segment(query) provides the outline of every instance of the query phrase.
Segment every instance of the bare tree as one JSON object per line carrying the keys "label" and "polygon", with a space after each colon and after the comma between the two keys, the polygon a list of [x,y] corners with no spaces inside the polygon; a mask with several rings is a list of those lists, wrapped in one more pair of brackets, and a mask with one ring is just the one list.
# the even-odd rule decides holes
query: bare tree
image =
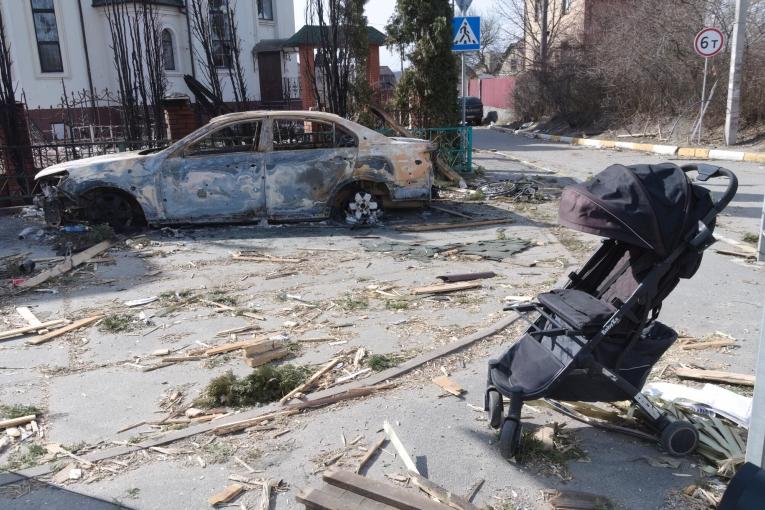
{"label": "bare tree", "polygon": [[228,61],[228,70],[232,84],[232,88],[237,109],[241,111],[247,109],[248,96],[247,95],[247,85],[243,67],[241,63],[241,39],[238,32],[238,25],[235,17],[236,3],[228,5],[225,13],[229,32],[231,57]]}
{"label": "bare tree", "polygon": [[150,0],[136,0],[131,10],[126,3],[119,0],[110,0],[106,7],[106,14],[109,25],[113,61],[118,79],[124,136],[132,140],[162,136],[164,132],[164,119],[161,104],[167,89],[167,85],[162,54],[161,29],[158,11]]}
{"label": "bare tree", "polygon": [[306,20],[312,25],[318,26],[319,33],[318,50],[311,80],[320,110],[327,110],[342,116],[346,116],[348,111],[348,100],[351,84],[352,61],[350,48],[345,39],[347,30],[345,0],[308,0],[306,6]]}
{"label": "bare tree", "polygon": [[218,105],[224,103],[224,84],[221,73],[227,73],[231,81],[233,96],[237,111],[247,109],[248,95],[246,78],[241,58],[242,52],[236,17],[236,3],[232,0],[190,0],[193,33],[198,45],[194,47],[194,54],[212,95],[216,98]]}
{"label": "bare tree", "polygon": [[[481,35],[480,48],[478,52],[471,52],[466,54],[466,65],[476,74],[483,72],[490,74],[497,72],[502,63],[502,58],[496,59],[496,56],[505,52],[508,47],[506,34],[504,32],[501,21],[497,15],[490,13],[485,13],[480,15],[481,21],[480,29]],[[468,15],[478,15],[468,10]]]}
{"label": "bare tree", "polygon": [[[219,67],[216,61],[213,39],[213,28],[211,25],[209,13],[210,11],[208,2],[205,0],[189,0],[192,19],[192,31],[199,47],[194,46],[193,50],[195,57],[200,65],[201,72],[207,83],[213,95],[218,101],[223,102],[223,94],[222,87],[218,70]],[[225,58],[225,52],[221,55]]]}
{"label": "bare tree", "polygon": [[562,38],[568,25],[566,17],[571,0],[497,0],[495,6],[497,14],[504,22],[504,30],[508,39],[523,39],[525,43],[524,57],[527,62],[527,67],[545,70],[551,58],[552,51]]}

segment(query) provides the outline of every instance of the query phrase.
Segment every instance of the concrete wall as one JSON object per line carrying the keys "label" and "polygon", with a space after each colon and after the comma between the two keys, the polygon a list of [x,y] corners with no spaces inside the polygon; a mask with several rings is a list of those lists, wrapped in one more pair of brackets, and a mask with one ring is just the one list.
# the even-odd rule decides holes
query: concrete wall
{"label": "concrete wall", "polygon": [[[52,108],[61,104],[62,80],[68,92],[89,90],[82,29],[76,2],[81,3],[94,88],[98,94],[107,89],[116,94],[117,80],[112,57],[111,38],[104,7],[92,7],[92,0],[54,0],[64,70],[60,73],[41,73],[30,4],[29,0],[13,0],[0,3],[12,55],[14,79],[18,82],[19,97],[23,93],[29,108]],[[264,39],[281,39],[290,37],[295,31],[293,1],[273,0],[274,20],[258,20],[256,0],[236,0],[236,17],[242,44],[242,59],[247,81],[249,95],[256,100],[260,99],[259,78],[256,59],[251,51],[257,42]],[[169,93],[189,94],[182,75],[192,73],[192,55],[185,11],[175,7],[160,6],[161,26],[172,30],[175,49],[176,71],[167,71]],[[298,77],[296,55],[285,54],[283,60],[283,77],[288,78]],[[224,70],[221,74],[227,101],[233,100],[227,74]],[[204,83],[196,63],[197,78]]]}

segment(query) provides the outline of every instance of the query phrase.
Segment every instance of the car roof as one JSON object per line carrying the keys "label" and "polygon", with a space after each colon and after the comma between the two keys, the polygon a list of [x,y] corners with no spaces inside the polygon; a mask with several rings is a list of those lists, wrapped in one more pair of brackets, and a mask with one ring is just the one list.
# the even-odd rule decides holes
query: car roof
{"label": "car roof", "polygon": [[293,118],[306,118],[313,120],[337,123],[354,132],[361,137],[359,143],[366,142],[380,143],[388,138],[380,133],[355,122],[335,114],[321,111],[289,110],[252,110],[250,111],[238,112],[221,115],[213,118],[209,121],[208,126],[216,126],[223,123],[260,119],[268,117]]}

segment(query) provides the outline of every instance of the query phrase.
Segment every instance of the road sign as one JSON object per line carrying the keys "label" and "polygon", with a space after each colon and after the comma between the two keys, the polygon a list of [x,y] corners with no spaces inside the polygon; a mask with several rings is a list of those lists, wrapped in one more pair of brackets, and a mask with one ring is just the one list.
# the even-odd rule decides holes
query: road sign
{"label": "road sign", "polygon": [[694,42],[694,48],[697,54],[703,57],[708,58],[715,56],[723,50],[724,40],[724,35],[719,29],[708,27],[700,31],[696,36]]}
{"label": "road sign", "polygon": [[472,3],[472,0],[456,0],[456,3],[462,13],[465,13],[469,8]]}
{"label": "road sign", "polygon": [[455,17],[453,24],[453,42],[452,51],[476,51],[480,50],[480,17]]}

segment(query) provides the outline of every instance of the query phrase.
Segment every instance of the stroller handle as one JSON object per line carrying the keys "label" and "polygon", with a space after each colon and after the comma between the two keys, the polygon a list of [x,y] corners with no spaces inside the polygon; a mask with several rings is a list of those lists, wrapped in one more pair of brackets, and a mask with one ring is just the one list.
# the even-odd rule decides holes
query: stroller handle
{"label": "stroller handle", "polygon": [[728,178],[728,186],[722,197],[716,202],[714,206],[718,213],[723,211],[734,197],[737,191],[738,185],[738,180],[735,174],[731,171],[725,168],[714,165],[698,163],[700,164],[688,164],[681,167],[684,172],[696,171],[698,174],[698,180],[704,182],[711,178],[724,177]]}

